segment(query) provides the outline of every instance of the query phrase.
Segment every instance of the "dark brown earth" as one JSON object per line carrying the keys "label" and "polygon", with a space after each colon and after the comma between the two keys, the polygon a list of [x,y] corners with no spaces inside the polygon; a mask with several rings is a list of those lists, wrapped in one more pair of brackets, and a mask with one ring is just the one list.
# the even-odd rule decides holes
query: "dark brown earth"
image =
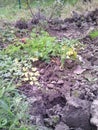
{"label": "dark brown earth", "polygon": [[[92,39],[89,35],[88,37],[89,31],[93,26],[93,29],[98,27],[98,9],[95,10],[95,11],[87,13],[86,15],[78,15],[78,14],[74,12],[72,18],[69,18],[64,20],[60,20],[56,19],[54,20],[48,21],[48,25],[47,30],[50,34],[50,35],[58,37],[60,40],[62,37],[66,37],[70,39],[75,38],[80,40],[81,44],[85,45],[85,49],[83,49],[79,50],[78,54],[80,58],[80,62],[71,60],[66,60],[65,62],[64,69],[60,68],[60,63],[59,58],[54,58],[48,65],[44,62],[40,61],[34,63],[33,65],[37,67],[38,67],[40,74],[39,81],[41,85],[40,89],[38,87],[27,84],[24,85],[20,87],[20,89],[27,97],[27,99],[30,104],[30,113],[31,117],[30,120],[31,124],[39,125],[42,130],[97,130],[96,127],[91,125],[90,122],[91,115],[90,114],[90,107],[93,100],[97,98],[98,94],[98,38]],[[32,19],[32,24],[36,24],[41,20],[37,19],[37,22],[33,20]],[[16,26],[20,27],[16,22]]]}

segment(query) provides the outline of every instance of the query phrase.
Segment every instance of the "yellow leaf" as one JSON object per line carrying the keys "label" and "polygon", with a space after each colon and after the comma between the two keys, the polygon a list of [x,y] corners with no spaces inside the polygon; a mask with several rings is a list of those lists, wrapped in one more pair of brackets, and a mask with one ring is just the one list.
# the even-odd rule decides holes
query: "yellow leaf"
{"label": "yellow leaf", "polygon": [[77,54],[73,48],[69,48],[68,52],[65,54],[70,57],[72,56],[74,58],[78,57],[77,56]]}
{"label": "yellow leaf", "polygon": [[33,80],[32,77],[29,77],[30,80]]}
{"label": "yellow leaf", "polygon": [[33,74],[36,76],[40,76],[39,72],[38,71]]}
{"label": "yellow leaf", "polygon": [[33,72],[29,72],[29,75],[32,76],[35,74]]}
{"label": "yellow leaf", "polygon": [[34,84],[32,80],[30,83],[30,85],[33,85]]}
{"label": "yellow leaf", "polygon": [[34,61],[32,62],[37,61],[38,61],[38,58],[33,58],[32,60]]}
{"label": "yellow leaf", "polygon": [[30,79],[26,78],[23,78],[23,81],[28,81]]}
{"label": "yellow leaf", "polygon": [[39,82],[35,82],[35,85],[40,86]]}
{"label": "yellow leaf", "polygon": [[32,77],[32,79],[34,82],[38,80],[36,77]]}
{"label": "yellow leaf", "polygon": [[34,68],[33,66],[32,70],[33,72],[37,71],[37,68]]}
{"label": "yellow leaf", "polygon": [[23,69],[22,67],[23,71],[27,71],[27,70],[24,66]]}
{"label": "yellow leaf", "polygon": [[24,73],[25,77],[28,77],[28,73]]}
{"label": "yellow leaf", "polygon": [[73,50],[71,50],[67,52],[66,55],[69,56],[73,55],[74,54]]}

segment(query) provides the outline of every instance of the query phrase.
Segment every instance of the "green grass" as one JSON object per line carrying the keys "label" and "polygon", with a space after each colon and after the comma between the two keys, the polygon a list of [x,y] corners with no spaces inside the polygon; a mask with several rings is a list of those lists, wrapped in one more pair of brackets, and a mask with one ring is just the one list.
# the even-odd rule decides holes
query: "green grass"
{"label": "green grass", "polygon": [[5,54],[11,56],[11,57],[20,59],[20,58],[24,59],[22,58],[28,58],[26,57],[25,56],[37,58],[45,61],[48,62],[50,61],[51,57],[60,57],[62,61],[69,57],[70,59],[71,57],[76,58],[77,56],[77,55],[74,48],[74,45],[78,43],[76,40],[71,40],[65,39],[61,41],[63,42],[58,43],[55,37],[53,37],[49,36],[49,34],[43,31],[42,31],[40,35],[36,36],[36,32],[32,32],[31,34],[31,38],[29,38],[26,40],[26,44],[24,44],[20,42],[17,42],[14,46],[13,44],[8,46],[4,51],[1,51]]}

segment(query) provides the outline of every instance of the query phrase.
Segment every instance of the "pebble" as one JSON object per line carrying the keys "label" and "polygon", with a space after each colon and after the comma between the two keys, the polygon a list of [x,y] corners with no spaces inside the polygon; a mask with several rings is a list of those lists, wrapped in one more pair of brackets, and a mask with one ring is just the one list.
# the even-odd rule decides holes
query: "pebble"
{"label": "pebble", "polygon": [[55,81],[50,82],[53,84],[54,84],[58,83]]}
{"label": "pebble", "polygon": [[50,88],[54,88],[54,86],[51,82],[51,84],[47,84],[47,87]]}
{"label": "pebble", "polygon": [[63,80],[58,80],[57,84],[61,85],[65,83],[64,82]]}
{"label": "pebble", "polygon": [[40,72],[40,74],[44,74],[44,69],[41,69]]}

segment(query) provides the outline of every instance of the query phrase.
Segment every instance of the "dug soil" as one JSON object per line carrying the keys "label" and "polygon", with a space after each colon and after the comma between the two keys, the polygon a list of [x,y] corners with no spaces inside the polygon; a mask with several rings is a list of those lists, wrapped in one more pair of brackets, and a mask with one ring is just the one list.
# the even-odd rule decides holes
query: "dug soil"
{"label": "dug soil", "polygon": [[[79,50],[78,54],[80,58],[80,62],[75,61],[71,60],[66,60],[64,65],[64,69],[60,68],[60,62],[59,58],[53,58],[49,64],[44,63],[46,62],[38,61],[33,64],[39,69],[40,74],[39,81],[41,85],[40,89],[38,87],[27,84],[24,85],[20,87],[20,90],[26,95],[31,107],[30,108],[30,113],[31,117],[30,120],[31,124],[34,124],[39,126],[39,130],[92,130],[96,130],[97,128],[91,124],[90,119],[91,121],[91,110],[90,112],[92,102],[97,98],[98,94],[98,37],[94,39],[93,39],[89,36],[88,35],[91,28],[93,28],[93,29],[98,27],[98,8],[94,11],[90,12],[85,15],[80,15],[75,12],[73,12],[73,16],[74,17],[65,19],[66,20],[53,19],[50,21],[48,21],[48,25],[46,28],[50,35],[55,36],[60,39],[63,37],[70,39],[74,38],[79,39],[82,45],[85,46],[84,49]],[[37,24],[40,20],[39,18],[37,22],[36,21],[35,23],[33,18],[32,23],[33,24]]]}
{"label": "dug soil", "polygon": [[[78,53],[79,59],[81,59],[77,61],[71,60],[65,60],[64,68],[60,68],[60,59],[56,57],[56,58],[52,59],[50,63],[47,64],[47,63],[40,61],[35,62],[33,65],[37,67],[40,73],[39,82],[41,86],[39,88],[36,86],[28,84],[24,84],[19,88],[21,92],[25,94],[30,105],[29,114],[30,112],[30,119],[29,121],[31,124],[39,126],[39,130],[97,130],[96,126],[94,126],[91,122],[92,114],[90,109],[91,109],[92,102],[96,99],[97,99],[98,93],[98,37],[93,39],[88,35],[91,30],[91,29],[95,29],[98,28],[98,9],[95,10],[84,15],[80,15],[75,12],[73,12],[73,14],[72,18],[68,18],[63,20],[59,19],[52,19],[47,21],[48,24],[45,26],[45,30],[47,30],[51,36],[55,36],[60,39],[63,37],[70,39],[78,39],[81,43],[82,44],[84,49],[80,49]],[[21,21],[17,21],[15,27],[22,29],[30,29],[34,27],[40,23],[40,19],[42,21],[48,20],[44,17],[40,17],[37,19],[32,19],[30,22],[26,23],[21,23]]]}

